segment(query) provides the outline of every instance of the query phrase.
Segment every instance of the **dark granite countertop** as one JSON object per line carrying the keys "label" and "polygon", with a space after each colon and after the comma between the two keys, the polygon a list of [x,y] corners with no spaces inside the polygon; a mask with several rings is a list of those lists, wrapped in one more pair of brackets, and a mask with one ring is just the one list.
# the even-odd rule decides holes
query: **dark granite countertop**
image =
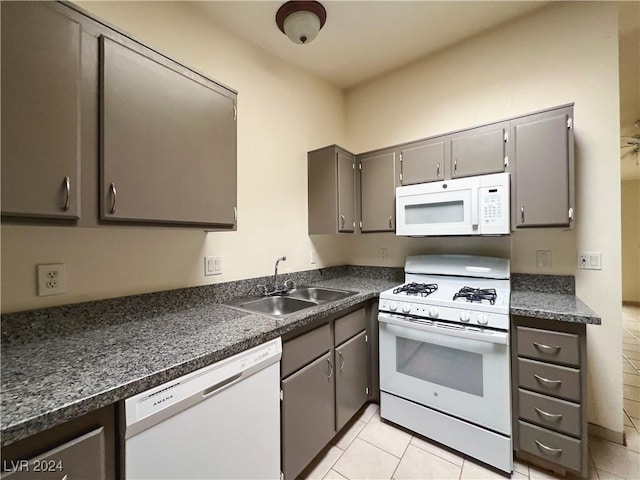
{"label": "dark granite countertop", "polygon": [[[278,319],[242,312],[220,304],[221,299],[173,304],[160,294],[147,294],[145,301],[122,299],[61,307],[56,310],[56,316],[64,315],[64,325],[48,320],[49,309],[18,314],[24,333],[14,331],[6,334],[3,315],[3,342],[1,356],[2,446],[9,444],[84,414],[171,380],[377,296],[379,292],[398,284],[397,279],[389,278],[374,279],[348,275],[312,283],[316,285],[358,291],[356,295],[315,307]],[[7,322],[11,328],[12,317],[9,313]],[[189,296],[192,289],[184,289]]]}
{"label": "dark granite countertop", "polygon": [[595,313],[579,298],[575,294],[575,280],[573,276],[545,275],[513,274],[510,304],[510,314],[545,319],[569,322],[601,325],[601,318]]}

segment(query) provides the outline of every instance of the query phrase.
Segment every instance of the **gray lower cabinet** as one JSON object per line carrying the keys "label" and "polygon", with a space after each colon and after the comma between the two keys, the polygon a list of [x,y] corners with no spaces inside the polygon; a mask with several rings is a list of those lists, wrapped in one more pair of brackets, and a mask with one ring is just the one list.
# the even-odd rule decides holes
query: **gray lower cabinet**
{"label": "gray lower cabinet", "polygon": [[360,168],[360,207],[361,229],[362,233],[371,232],[378,232],[395,231],[395,173],[396,151],[359,155],[357,159]]}
{"label": "gray lower cabinet", "polygon": [[451,139],[451,161],[450,170],[452,178],[503,172],[508,164],[505,153],[509,121],[499,123],[464,131],[453,135]]}
{"label": "gray lower cabinet", "polygon": [[356,178],[355,159],[354,155],[338,146],[335,145],[312,151],[308,153],[308,234],[353,233],[356,228]]}
{"label": "gray lower cabinet", "polygon": [[366,331],[362,332],[335,348],[336,358],[336,431],[338,431],[347,423],[366,401],[368,392],[367,359],[368,351]]}
{"label": "gray lower cabinet", "polygon": [[115,445],[115,415],[113,405],[90,413],[78,418],[2,448],[2,478],[14,480],[38,480],[81,479],[104,480],[116,478]]}
{"label": "gray lower cabinet", "polygon": [[109,38],[101,36],[101,219],[106,220],[187,223],[234,227],[236,200],[236,119],[235,94],[139,44],[122,37]]}
{"label": "gray lower cabinet", "polygon": [[586,358],[586,326],[581,324],[514,316],[512,320],[513,350],[513,408],[514,446],[519,455],[527,460],[558,467],[575,472],[586,478],[588,474],[587,441],[586,382],[587,371]]}
{"label": "gray lower cabinet", "polygon": [[446,158],[450,157],[450,150],[451,142],[449,136],[444,136],[431,139],[408,145],[400,150],[400,172],[399,179],[401,185],[408,185],[443,180],[446,174],[445,169],[447,166]]}
{"label": "gray lower cabinet", "polygon": [[332,359],[332,351],[327,353],[282,381],[283,402],[282,415],[282,467],[285,478],[295,478],[332,438],[334,434],[334,384],[333,375],[335,370]]}
{"label": "gray lower cabinet", "polygon": [[516,228],[539,227],[574,227],[574,157],[573,134],[573,105],[511,120],[511,145],[514,162],[514,182],[512,194],[512,226]]}
{"label": "gray lower cabinet", "polygon": [[303,470],[367,401],[369,391],[370,351],[366,328],[367,308],[363,307],[333,319],[322,325],[284,342],[281,364],[282,411],[282,469],[285,479],[295,479]]}
{"label": "gray lower cabinet", "polygon": [[32,217],[78,219],[80,214],[80,133],[81,45],[82,26],[77,22],[57,12],[53,4],[31,2],[1,2],[1,74],[2,94],[1,105],[2,185],[1,202],[3,215]]}

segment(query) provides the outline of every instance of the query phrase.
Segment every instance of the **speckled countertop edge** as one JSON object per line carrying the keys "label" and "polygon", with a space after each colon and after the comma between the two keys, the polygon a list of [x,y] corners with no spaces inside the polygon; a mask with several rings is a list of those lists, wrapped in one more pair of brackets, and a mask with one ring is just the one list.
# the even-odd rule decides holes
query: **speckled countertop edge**
{"label": "speckled countertop edge", "polygon": [[573,276],[520,274],[512,274],[511,285],[510,314],[558,321],[601,325],[601,318],[594,312],[579,298],[575,294],[575,280]]}
{"label": "speckled countertop edge", "polygon": [[[71,317],[63,330],[51,328],[44,334],[4,341],[1,354],[2,376],[1,404],[2,408],[2,446],[9,444],[186,374],[377,296],[379,292],[394,286],[398,283],[395,273],[369,278],[350,275],[307,283],[355,291],[356,295],[317,306],[280,319],[245,313],[218,303],[202,301],[181,304],[177,309],[169,305],[155,306],[152,296],[143,301],[134,299],[123,303],[122,299],[97,303],[100,322]],[[81,317],[87,306],[69,306],[68,310]],[[46,315],[46,309],[34,316],[35,328],[43,327],[41,315]],[[16,317],[26,316],[19,321],[26,321],[29,311]]]}

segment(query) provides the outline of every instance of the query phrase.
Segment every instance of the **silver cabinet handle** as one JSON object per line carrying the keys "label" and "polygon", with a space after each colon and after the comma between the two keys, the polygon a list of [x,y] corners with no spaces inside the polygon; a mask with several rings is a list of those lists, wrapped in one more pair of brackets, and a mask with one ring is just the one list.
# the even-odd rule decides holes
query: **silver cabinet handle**
{"label": "silver cabinet handle", "polygon": [[543,444],[537,440],[535,440],[535,442],[539,449],[544,453],[548,455],[558,455],[562,454],[563,450],[559,448],[555,448],[549,447]]}
{"label": "silver cabinet handle", "polygon": [[332,377],[333,373],[333,365],[330,359],[327,359],[328,367],[329,367],[328,378],[329,379]]}
{"label": "silver cabinet handle", "polygon": [[233,207],[234,216],[233,214],[234,223],[237,223],[238,215],[238,211],[236,206]]}
{"label": "silver cabinet handle", "polygon": [[390,229],[394,228],[393,227],[392,219],[392,215],[390,215],[389,218],[389,222],[388,224]]}
{"label": "silver cabinet handle", "polygon": [[344,366],[344,358],[341,352],[337,352],[340,360],[340,364],[339,369],[341,372]]}
{"label": "silver cabinet handle", "polygon": [[550,386],[555,388],[560,386],[563,382],[560,380],[553,380],[547,379],[536,374],[534,374],[534,378],[540,383],[544,384],[546,386]]}
{"label": "silver cabinet handle", "polygon": [[552,414],[544,411],[537,407],[534,408],[534,409],[538,415],[547,420],[554,421],[558,421],[562,419],[564,415],[560,414]]}
{"label": "silver cabinet handle", "polygon": [[65,192],[65,200],[62,209],[67,212],[70,208],[70,178],[69,176],[65,176],[63,182],[63,184]]}
{"label": "silver cabinet handle", "polygon": [[111,214],[115,214],[116,210],[116,206],[117,192],[116,188],[115,183],[111,183],[109,189],[112,199],[112,201],[110,211]]}
{"label": "silver cabinet handle", "polygon": [[346,221],[345,218],[345,216],[341,214],[340,216],[341,222],[341,227],[339,228],[344,229]]}
{"label": "silver cabinet handle", "polygon": [[521,204],[521,209],[520,207],[521,215],[521,223],[524,223],[525,219],[524,212],[524,206],[525,205]]}
{"label": "silver cabinet handle", "polygon": [[457,173],[457,160],[458,159],[454,160],[454,170],[453,172],[454,174]]}
{"label": "silver cabinet handle", "polygon": [[542,344],[539,343],[534,341],[533,344],[536,349],[544,353],[555,353],[561,350],[561,346],[553,346]]}
{"label": "silver cabinet handle", "polygon": [[440,175],[440,163],[437,163],[437,176],[439,179]]}

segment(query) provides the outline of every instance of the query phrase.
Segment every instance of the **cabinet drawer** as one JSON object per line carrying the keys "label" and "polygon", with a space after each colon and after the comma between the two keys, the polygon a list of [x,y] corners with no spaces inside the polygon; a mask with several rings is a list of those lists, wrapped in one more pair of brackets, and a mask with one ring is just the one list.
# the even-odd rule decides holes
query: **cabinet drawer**
{"label": "cabinet drawer", "polygon": [[519,386],[527,389],[575,401],[580,401],[581,393],[580,370],[572,368],[548,364],[532,360],[518,358],[518,368]]}
{"label": "cabinet drawer", "polygon": [[518,421],[519,437],[519,448],[522,450],[575,471],[580,471],[582,464],[582,442],[573,438],[532,425],[522,421]]}
{"label": "cabinet drawer", "polygon": [[578,366],[580,365],[579,343],[578,335],[518,326],[517,329],[517,349],[518,355],[557,363]]}
{"label": "cabinet drawer", "polygon": [[290,374],[314,360],[330,350],[332,346],[332,341],[329,323],[309,332],[285,342],[283,346],[283,352],[281,366],[281,374],[282,378],[286,377]]}
{"label": "cabinet drawer", "polygon": [[335,321],[335,345],[338,345],[342,343],[362,331],[366,329],[366,321],[365,308],[361,309],[346,315],[340,318]]}
{"label": "cabinet drawer", "polygon": [[578,437],[581,435],[581,405],[577,404],[520,389],[518,393],[519,403],[519,417],[530,422],[564,433]]}

